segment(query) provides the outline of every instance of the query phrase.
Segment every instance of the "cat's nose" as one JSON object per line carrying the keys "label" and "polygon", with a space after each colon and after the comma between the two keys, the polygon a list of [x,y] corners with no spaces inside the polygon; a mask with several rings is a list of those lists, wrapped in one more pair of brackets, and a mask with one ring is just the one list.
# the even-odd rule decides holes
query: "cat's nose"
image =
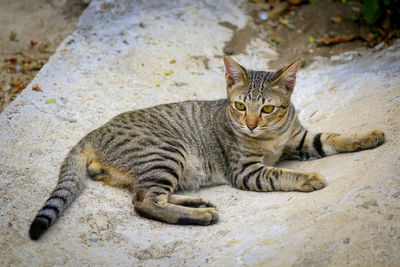
{"label": "cat's nose", "polygon": [[247,126],[251,131],[255,129],[257,126],[256,124],[252,125],[254,124],[246,124]]}

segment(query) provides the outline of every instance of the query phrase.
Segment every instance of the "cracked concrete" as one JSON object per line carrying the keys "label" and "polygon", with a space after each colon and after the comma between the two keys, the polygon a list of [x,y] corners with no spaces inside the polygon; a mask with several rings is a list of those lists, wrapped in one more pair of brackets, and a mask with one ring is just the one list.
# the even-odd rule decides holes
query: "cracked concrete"
{"label": "cracked concrete", "polygon": [[[30,241],[27,233],[30,222],[56,184],[59,166],[70,148],[89,131],[99,126],[120,112],[184,99],[217,99],[225,96],[224,74],[221,57],[223,44],[232,37],[232,30],[218,24],[225,20],[241,28],[246,25],[247,17],[241,7],[242,1],[222,0],[217,4],[211,1],[98,1],[92,2],[82,15],[75,32],[66,39],[32,82],[42,88],[42,92],[25,90],[0,116],[0,266],[119,265],[148,266],[196,266],[200,265],[229,266],[266,265],[270,266],[353,265],[399,265],[400,235],[400,152],[399,136],[400,126],[400,43],[387,49],[329,59],[320,59],[299,73],[293,100],[305,125],[314,130],[353,133],[361,133],[377,128],[386,132],[387,142],[377,149],[334,156],[309,162],[283,162],[282,166],[299,170],[318,171],[327,178],[328,186],[322,190],[311,193],[288,192],[260,193],[239,191],[228,186],[216,187],[186,194],[207,198],[218,205],[221,219],[218,224],[207,227],[169,225],[141,218],[134,213],[129,192],[91,181],[81,196],[39,242]],[[265,43],[251,41],[244,53],[233,57],[245,66],[263,70],[277,54]],[[56,100],[51,105],[44,102],[52,97]]]}

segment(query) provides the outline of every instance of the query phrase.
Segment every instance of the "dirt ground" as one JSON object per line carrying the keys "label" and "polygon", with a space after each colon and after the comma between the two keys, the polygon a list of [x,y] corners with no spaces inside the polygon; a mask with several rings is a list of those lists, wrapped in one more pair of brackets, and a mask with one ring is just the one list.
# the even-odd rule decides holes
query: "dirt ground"
{"label": "dirt ground", "polygon": [[[36,0],[38,1],[24,0],[12,1],[6,0],[0,0],[0,62],[1,66],[0,79],[0,112],[30,83],[37,73],[55,51],[61,42],[73,31],[81,13],[87,5],[83,1],[75,0]],[[35,87],[34,90],[40,90],[40,87]]]}
{"label": "dirt ground", "polygon": [[[302,67],[309,65],[315,56],[331,57],[347,51],[364,51],[371,47],[387,48],[393,43],[394,37],[386,38],[398,34],[397,26],[389,23],[390,34],[383,32],[379,23],[377,27],[370,26],[363,20],[364,9],[360,1],[319,0],[315,1],[284,1],[280,2],[274,1],[252,0],[245,4],[251,18],[245,28],[239,29],[227,21],[222,25],[233,30],[234,34],[231,40],[225,44],[224,53],[230,55],[239,54],[243,52],[252,39],[260,39],[268,42],[277,52],[279,56],[269,64],[269,68],[276,69],[297,59],[302,59]],[[295,5],[289,4],[294,2],[303,3]],[[393,13],[398,12],[393,9]],[[381,32],[377,38],[379,30]]]}

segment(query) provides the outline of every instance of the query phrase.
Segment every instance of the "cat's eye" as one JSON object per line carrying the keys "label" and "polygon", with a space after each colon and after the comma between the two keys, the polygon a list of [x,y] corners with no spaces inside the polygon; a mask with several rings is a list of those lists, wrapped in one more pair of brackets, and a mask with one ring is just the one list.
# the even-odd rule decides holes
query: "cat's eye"
{"label": "cat's eye", "polygon": [[244,103],[239,102],[235,102],[235,106],[237,110],[238,109],[240,111],[244,111],[246,109],[246,105],[245,107]]}
{"label": "cat's eye", "polygon": [[274,106],[270,105],[267,105],[262,108],[262,112],[266,113],[270,113],[274,110]]}

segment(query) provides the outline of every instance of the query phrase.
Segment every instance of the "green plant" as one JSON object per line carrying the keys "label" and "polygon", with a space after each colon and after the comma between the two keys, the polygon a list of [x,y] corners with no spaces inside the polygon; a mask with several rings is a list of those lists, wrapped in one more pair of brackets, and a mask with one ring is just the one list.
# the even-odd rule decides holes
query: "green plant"
{"label": "green plant", "polygon": [[365,9],[364,18],[367,23],[371,25],[373,24],[382,16],[383,10],[385,6],[389,6],[391,4],[391,0],[363,0],[363,2],[362,3]]}

